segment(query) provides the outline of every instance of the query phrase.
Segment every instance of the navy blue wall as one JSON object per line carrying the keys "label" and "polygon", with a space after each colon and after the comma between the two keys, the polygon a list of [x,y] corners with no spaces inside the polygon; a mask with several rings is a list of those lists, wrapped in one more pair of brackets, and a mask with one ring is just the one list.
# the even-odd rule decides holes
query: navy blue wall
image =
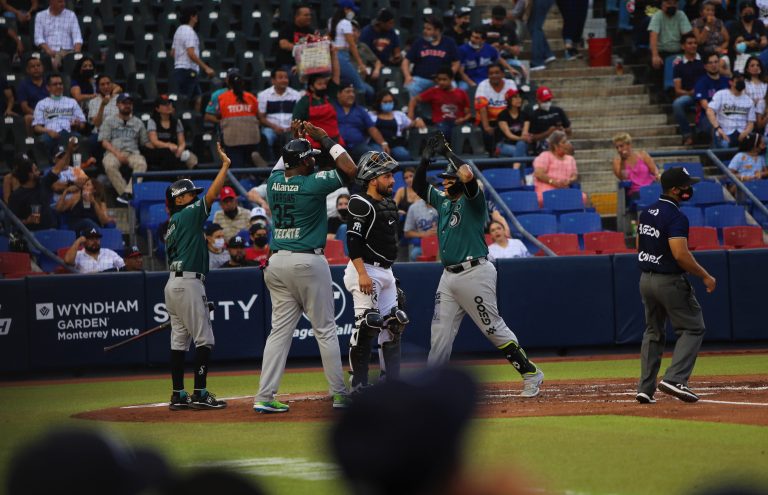
{"label": "navy blue wall", "polygon": [[[167,273],[38,276],[19,280],[0,280],[0,371],[20,371],[58,367],[77,367],[163,363],[168,361],[169,335],[168,330],[106,354],[102,348],[167,320],[163,294]],[[639,342],[644,328],[643,310],[638,289],[639,273],[634,255],[618,255],[500,260],[498,264],[498,295],[501,314],[526,348],[612,345]],[[718,279],[716,293],[707,294],[699,279],[691,278],[704,312],[708,341],[756,340],[768,338],[764,287],[768,276],[768,250],[695,252],[696,259]],[[215,360],[260,359],[269,330],[271,303],[259,268],[212,271],[206,283],[208,298],[216,304],[212,313],[216,344],[213,356]],[[408,296],[408,312],[412,320],[403,337],[405,353],[425,356],[429,349],[434,296],[443,269],[437,263],[406,263],[395,265],[395,272]],[[338,330],[342,351],[346,355],[353,322],[353,300],[342,284],[344,266],[331,267]],[[496,352],[469,318],[465,318],[454,344],[454,352]],[[308,321],[301,316],[294,334],[290,356],[318,357],[319,352]],[[327,287],[317,287],[318,292],[327,291]]]}

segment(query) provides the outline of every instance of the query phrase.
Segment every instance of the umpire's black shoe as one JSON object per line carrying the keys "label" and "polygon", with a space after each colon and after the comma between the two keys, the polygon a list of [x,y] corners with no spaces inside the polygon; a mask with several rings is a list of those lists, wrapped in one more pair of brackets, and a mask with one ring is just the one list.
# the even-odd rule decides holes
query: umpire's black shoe
{"label": "umpire's black shoe", "polygon": [[191,396],[184,390],[180,391],[173,391],[169,404],[169,409],[174,411],[179,410],[185,410],[190,408],[191,400]]}
{"label": "umpire's black shoe", "polygon": [[202,389],[201,391],[192,393],[190,407],[197,409],[221,409],[227,406],[226,402],[215,398],[215,395],[207,391],[207,389]]}
{"label": "umpire's black shoe", "polygon": [[699,397],[694,393],[691,390],[687,385],[661,380],[658,385],[658,390],[667,394],[671,395],[684,402],[693,403],[698,401]]}

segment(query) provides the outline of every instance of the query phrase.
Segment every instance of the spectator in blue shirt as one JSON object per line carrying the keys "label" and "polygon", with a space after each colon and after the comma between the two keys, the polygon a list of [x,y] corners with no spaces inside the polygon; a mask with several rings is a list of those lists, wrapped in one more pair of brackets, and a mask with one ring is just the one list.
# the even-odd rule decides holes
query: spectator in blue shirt
{"label": "spectator in blue shirt", "polygon": [[342,81],[338,91],[337,101],[333,102],[337,116],[339,132],[345,143],[346,148],[355,162],[365,153],[369,151],[384,151],[391,154],[389,146],[375,126],[366,109],[355,103],[356,95],[354,86],[351,82]]}
{"label": "spectator in blue shirt", "polygon": [[706,111],[709,103],[716,92],[720,90],[729,88],[729,78],[720,74],[720,63],[719,54],[712,53],[705,56],[705,75],[698,80],[694,88],[694,98],[699,105],[697,109],[697,120],[699,131],[703,134],[708,135],[712,135],[712,127],[706,115]]}
{"label": "spectator in blue shirt", "polygon": [[34,109],[38,102],[49,96],[49,93],[45,82],[43,65],[39,58],[31,57],[26,61],[26,72],[28,77],[21,81],[17,89],[17,96],[24,118],[28,135],[32,136],[32,124]]}
{"label": "spectator in blue shirt", "polygon": [[682,137],[683,145],[693,145],[693,137],[687,115],[687,111],[696,107],[696,101],[694,97],[694,88],[696,83],[705,73],[705,67],[697,52],[698,44],[694,33],[687,33],[682,36],[681,42],[684,53],[673,62],[673,79],[675,99],[673,103],[673,114]]}
{"label": "spectator in blue shirt", "polygon": [[504,59],[500,57],[498,50],[486,42],[486,30],[482,27],[476,27],[472,29],[469,41],[458,48],[460,61],[459,74],[462,80],[459,83],[459,88],[468,91],[470,87],[476,87],[479,83],[488,78],[488,70],[490,66],[499,63],[506,70],[513,73],[518,73]]}
{"label": "spectator in blue shirt", "polygon": [[[401,64],[401,69],[404,76],[404,84],[412,99],[434,85],[434,79],[439,69],[449,66],[453,74],[457,73],[460,65],[457,47],[453,39],[442,36],[443,24],[437,16],[428,16],[425,22],[421,38],[416,39],[411,46]],[[410,69],[413,62],[413,70]]]}
{"label": "spectator in blue shirt", "polygon": [[369,46],[373,52],[384,65],[396,65],[400,64],[402,60],[402,56],[399,37],[394,28],[395,24],[395,18],[392,12],[386,9],[381,9],[372,23],[366,26],[362,31],[360,35],[360,41]]}

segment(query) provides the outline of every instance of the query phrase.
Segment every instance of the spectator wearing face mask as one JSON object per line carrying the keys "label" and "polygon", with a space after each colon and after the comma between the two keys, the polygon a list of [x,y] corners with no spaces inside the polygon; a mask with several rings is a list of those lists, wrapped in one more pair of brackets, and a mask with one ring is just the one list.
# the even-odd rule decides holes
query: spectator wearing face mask
{"label": "spectator wearing face mask", "polygon": [[209,263],[209,269],[214,269],[219,267],[230,259],[230,254],[225,248],[225,238],[223,229],[218,223],[211,223],[205,228],[204,232],[207,244]]}
{"label": "spectator wearing face mask", "polygon": [[[760,52],[768,46],[768,38],[765,26],[757,17],[757,8],[753,1],[747,0],[739,3],[739,20],[733,23],[729,30],[729,38],[730,46],[729,55],[734,59],[741,54],[756,54]],[[742,71],[743,67],[734,62],[734,69]]]}
{"label": "spectator wearing face mask", "polygon": [[399,110],[395,110],[395,105],[394,98],[387,88],[378,93],[375,102],[374,111],[369,112],[372,121],[381,134],[384,140],[388,142],[391,151],[390,155],[397,161],[411,161],[413,158],[407,148],[406,135],[407,129],[412,127],[419,128],[424,128],[427,126],[419,116],[412,121],[406,114]]}
{"label": "spectator wearing face mask", "polygon": [[336,199],[336,210],[337,216],[329,217],[328,220],[328,230],[327,239],[338,239],[339,237],[337,234],[342,226],[344,226],[344,234],[346,231],[345,229],[348,218],[348,209],[347,211],[350,195],[348,194],[340,194]]}
{"label": "spectator wearing face mask", "polygon": [[250,226],[249,232],[251,241],[251,246],[246,249],[245,252],[246,259],[254,261],[260,264],[266,262],[271,254],[271,250],[269,244],[269,231],[266,223],[262,222],[257,222]]}
{"label": "spectator wearing face mask", "polygon": [[230,238],[237,234],[239,231],[248,229],[250,225],[251,211],[238,205],[237,195],[232,187],[228,186],[224,186],[221,191],[219,200],[222,209],[215,213],[213,222],[220,225],[224,232],[224,238]]}
{"label": "spectator wearing face mask", "polygon": [[734,76],[729,83],[730,87],[716,92],[707,108],[707,117],[714,130],[712,148],[723,148],[736,147],[741,142],[753,131],[756,119],[755,108],[752,99],[744,93],[746,85],[743,74],[734,71]]}
{"label": "spectator wearing face mask", "polygon": [[226,262],[222,264],[219,268],[234,268],[254,266],[258,266],[258,262],[246,259],[246,247],[244,237],[237,235],[231,238],[227,243],[227,249],[230,259]]}
{"label": "spectator wearing face mask", "polygon": [[683,11],[677,9],[677,0],[663,0],[661,9],[652,16],[648,27],[652,66],[655,70],[661,70],[664,66],[666,57],[674,55],[681,53],[681,36],[692,31],[692,26]]}
{"label": "spectator wearing face mask", "polygon": [[536,92],[537,105],[532,112],[530,129],[535,148],[537,154],[548,149],[548,138],[556,131],[564,131],[569,138],[572,134],[571,123],[563,109],[552,104],[553,95],[550,89],[545,86],[540,86]]}

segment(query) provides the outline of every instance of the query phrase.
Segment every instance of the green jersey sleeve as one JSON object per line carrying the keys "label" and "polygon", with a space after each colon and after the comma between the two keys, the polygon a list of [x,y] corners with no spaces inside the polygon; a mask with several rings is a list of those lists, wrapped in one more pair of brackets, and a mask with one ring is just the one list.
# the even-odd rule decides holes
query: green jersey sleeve
{"label": "green jersey sleeve", "polygon": [[320,171],[308,176],[304,183],[304,186],[307,193],[312,194],[318,194],[327,195],[343,186],[344,184],[337,170],[330,170],[326,171]]}

